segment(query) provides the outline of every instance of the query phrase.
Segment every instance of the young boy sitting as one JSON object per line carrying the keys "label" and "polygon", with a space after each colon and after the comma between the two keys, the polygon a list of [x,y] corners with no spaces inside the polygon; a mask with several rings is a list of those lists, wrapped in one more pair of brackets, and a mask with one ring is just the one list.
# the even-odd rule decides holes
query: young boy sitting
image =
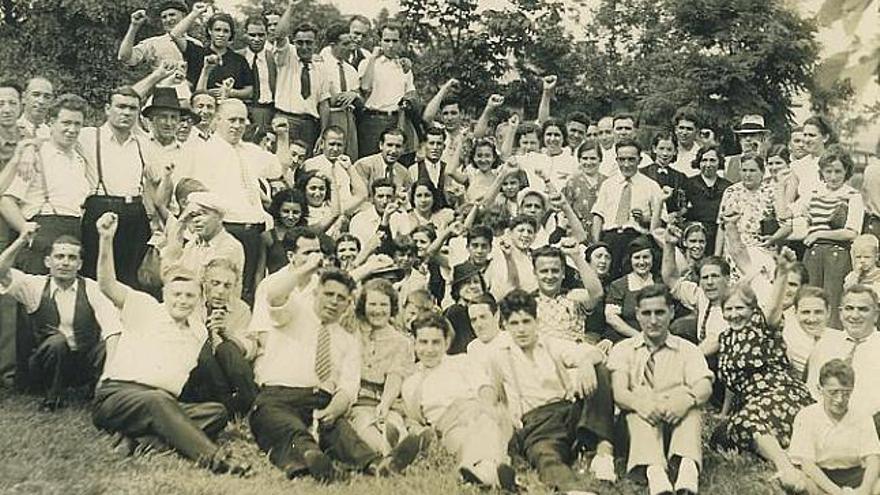
{"label": "young boy sitting", "polygon": [[880,298],[880,268],[878,268],[878,257],[880,257],[880,243],[877,238],[869,234],[864,234],[857,237],[853,242],[851,247],[852,271],[844,278],[844,289],[856,284],[861,284],[870,287]]}
{"label": "young boy sitting", "polygon": [[849,409],[849,399],[854,387],[855,375],[852,367],[843,359],[833,359],[823,365],[818,377],[823,401],[803,408],[795,418],[789,452],[792,462],[800,467],[808,482],[808,493],[813,494],[852,494],[867,495],[880,493],[880,486],[876,483],[880,469],[880,442],[871,414]]}

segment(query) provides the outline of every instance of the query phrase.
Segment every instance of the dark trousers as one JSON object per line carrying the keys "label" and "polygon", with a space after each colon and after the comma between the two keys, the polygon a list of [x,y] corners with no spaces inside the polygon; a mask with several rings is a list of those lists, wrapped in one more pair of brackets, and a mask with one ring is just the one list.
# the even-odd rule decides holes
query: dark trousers
{"label": "dark trousers", "polygon": [[49,336],[39,343],[33,351],[27,358],[27,368],[28,382],[40,390],[45,391],[47,399],[56,399],[60,397],[64,389],[68,386],[88,385],[92,387],[96,384],[102,370],[105,358],[105,347],[103,343],[99,343],[86,350],[72,350],[69,346],[66,337],[58,332]]}
{"label": "dark trousers", "polygon": [[320,121],[315,117],[305,114],[293,114],[276,110],[276,114],[284,116],[288,122],[289,135],[291,143],[295,140],[303,141],[307,145],[306,152],[307,157],[312,157],[320,131]]}
{"label": "dark trousers", "polygon": [[199,355],[198,363],[181,395],[182,400],[190,402],[221,402],[230,414],[244,415],[249,411],[258,393],[252,368],[238,345],[230,341],[221,342],[215,349],[207,342]]}
{"label": "dark trousers", "polygon": [[358,146],[360,157],[368,156],[379,152],[379,139],[382,132],[389,127],[398,127],[398,117],[397,113],[391,114],[374,113],[369,111],[364,111],[358,122]]}
{"label": "dark trousers", "polygon": [[218,403],[182,403],[166,391],[138,383],[113,381],[102,382],[96,391],[93,407],[92,419],[97,428],[111,432],[119,432],[131,438],[155,435],[187,458],[197,460],[210,458],[218,448],[211,439],[222,431],[228,419],[225,407]]}
{"label": "dark trousers", "polygon": [[875,214],[866,213],[864,219],[863,227],[862,232],[865,234],[870,234],[876,236],[880,241],[880,216],[874,215]]}
{"label": "dark trousers", "polygon": [[330,426],[322,426],[319,432],[320,446],[316,443],[309,430],[313,420],[313,411],[325,408],[332,398],[327,392],[308,388],[298,388],[275,386],[265,386],[257,397],[250,419],[250,426],[259,447],[269,454],[270,461],[291,477],[299,475],[306,471],[303,455],[307,451],[320,449],[339,461],[359,469],[364,469],[380,456],[374,451],[360,438],[347,420],[339,419]]}
{"label": "dark trousers", "polygon": [[264,105],[249,103],[247,104],[251,126],[257,126],[264,132],[272,130],[271,122],[275,114],[274,104]]}
{"label": "dark trousers", "polygon": [[[16,300],[9,296],[0,296],[0,387],[13,384],[16,365],[16,356],[15,337],[17,325],[16,321],[18,304]],[[0,251],[5,250],[11,242],[11,233],[7,223],[0,218]]]}
{"label": "dark trousers", "polygon": [[823,288],[826,295],[830,313],[829,318],[829,326],[839,329],[843,327],[840,321],[839,306],[842,298],[844,278],[852,269],[849,244],[830,243],[820,241],[807,248],[802,262],[808,271],[808,283],[812,286]]}
{"label": "dark trousers", "polygon": [[243,269],[242,288],[242,299],[253,306],[255,286],[255,278],[258,259],[262,245],[261,234],[265,229],[264,224],[250,224],[224,223],[226,230],[239,241],[242,245],[245,257],[245,265]]}
{"label": "dark trousers", "polygon": [[593,446],[603,440],[612,441],[614,433],[613,417],[614,405],[611,393],[610,372],[602,365],[596,367],[598,387],[590,397],[573,402],[559,401],[544,405],[527,412],[522,418],[523,428],[516,433],[513,439],[515,450],[525,455],[530,464],[536,468],[543,483],[559,491],[582,489],[576,475],[570,466],[576,456],[577,450],[584,446]]}
{"label": "dark trousers", "polygon": [[631,269],[628,255],[629,249],[629,244],[641,234],[637,231],[631,228],[620,230],[616,229],[603,231],[601,240],[605,242],[609,245],[612,257],[612,263],[610,275],[613,280],[628,273]]}
{"label": "dark trousers", "polygon": [[132,287],[138,287],[137,273],[147,251],[147,243],[151,235],[151,229],[144,205],[140,199],[127,203],[124,198],[105,196],[91,196],[86,200],[81,228],[83,249],[82,255],[83,261],[81,272],[84,277],[95,279],[98,253],[98,235],[95,222],[106,212],[116,213],[118,217],[118,228],[114,240],[114,256],[117,278],[123,283]]}
{"label": "dark trousers", "polygon": [[80,240],[80,227],[81,221],[80,217],[56,215],[38,215],[29,220],[40,225],[29,247],[22,249],[17,258],[17,267],[25,273],[43,275],[48,274],[48,269],[45,265],[44,258],[49,254],[52,243],[62,235],[69,235]]}

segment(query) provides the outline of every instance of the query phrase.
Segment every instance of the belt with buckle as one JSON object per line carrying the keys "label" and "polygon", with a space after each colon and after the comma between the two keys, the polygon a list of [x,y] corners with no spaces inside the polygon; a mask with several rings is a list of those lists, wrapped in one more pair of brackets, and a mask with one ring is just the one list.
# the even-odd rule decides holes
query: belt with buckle
{"label": "belt with buckle", "polygon": [[386,111],[379,110],[367,108],[363,111],[367,115],[379,115],[387,117],[393,117],[398,115],[399,111],[400,110]]}
{"label": "belt with buckle", "polygon": [[107,201],[114,202],[119,202],[129,204],[142,202],[142,196],[139,195],[135,196],[122,196],[100,195],[96,195],[92,197]]}

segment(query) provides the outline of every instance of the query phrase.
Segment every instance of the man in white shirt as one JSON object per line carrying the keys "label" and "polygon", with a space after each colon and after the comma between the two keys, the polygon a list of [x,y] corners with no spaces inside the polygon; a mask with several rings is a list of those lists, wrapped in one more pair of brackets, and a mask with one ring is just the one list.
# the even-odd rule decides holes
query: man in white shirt
{"label": "man in white shirt", "polygon": [[[276,88],[275,101],[276,114],[284,115],[288,120],[290,140],[299,139],[306,143],[308,156],[312,155],[320,130],[320,115],[318,109],[319,98],[326,82],[324,73],[320,68],[321,58],[315,55],[317,30],[313,25],[307,23],[291,28],[293,12],[297,4],[292,1],[282,16],[276,28],[275,59],[278,69],[278,83]],[[291,35],[295,49],[291,48],[287,35]]]}
{"label": "man in white shirt", "polygon": [[235,99],[228,99],[219,104],[215,119],[215,132],[208,141],[195,148],[194,153],[199,159],[189,172],[180,175],[199,180],[212,192],[223,198],[226,214],[223,221],[226,230],[241,242],[245,256],[242,299],[249,302],[253,301],[255,275],[259,251],[262,247],[261,233],[265,230],[266,213],[262,207],[259,184],[259,178],[274,180],[281,176],[282,170],[278,158],[254,144],[245,142],[241,139],[247,124],[247,110],[244,103]]}
{"label": "man in white shirt", "polygon": [[641,149],[636,141],[627,138],[617,142],[614,146],[619,172],[605,180],[600,187],[597,194],[597,200],[592,209],[594,217],[592,228],[592,238],[608,243],[613,254],[612,279],[624,275],[627,247],[632,240],[659,227],[664,206],[664,195],[658,183],[640,173],[638,169]]}
{"label": "man in white shirt", "polygon": [[[266,326],[263,318],[254,318],[250,330],[257,335],[261,350],[254,367],[256,382],[262,387],[250,417],[250,425],[256,441],[262,450],[269,453],[269,460],[291,479],[307,473],[321,482],[335,479],[334,467],[328,453],[343,463],[372,474],[388,474],[401,471],[413,461],[419,450],[419,437],[409,436],[400,442],[386,459],[372,449],[358,435],[344,415],[358,395],[361,362],[359,340],[338,323],[350,303],[355,282],[348,274],[335,270],[322,271],[315,284],[314,277],[323,260],[317,238],[299,237],[293,256],[301,256],[301,262],[273,273],[261,283],[254,314],[267,311],[272,324]],[[320,444],[310,430],[315,423]]]}
{"label": "man in white shirt", "polygon": [[[619,173],[617,162],[617,148],[616,143],[626,140],[634,140],[638,129],[636,117],[632,114],[628,113],[618,113],[613,116],[612,121],[612,137],[614,144],[607,149],[603,149],[602,163],[600,166],[600,173],[609,177],[611,177]],[[639,169],[645,168],[653,163],[651,157],[640,149],[640,160],[638,164]]]}
{"label": "man in white shirt", "polygon": [[325,127],[322,133],[321,143],[322,153],[306,160],[303,164],[302,168],[304,172],[316,171],[331,181],[332,194],[338,194],[338,200],[343,212],[347,212],[359,206],[360,202],[355,203],[352,195],[350,172],[352,163],[348,155],[344,155],[346,139],[345,133],[342,128],[335,126]]}
{"label": "man in white shirt", "polygon": [[371,28],[371,23],[369,19],[363,15],[355,14],[350,19],[348,29],[355,46],[347,60],[354,68],[359,68],[361,62],[371,55],[364,45],[364,42],[368,39]]}
{"label": "man in white shirt", "polygon": [[361,211],[353,216],[349,228],[349,232],[361,241],[361,246],[367,246],[371,238],[376,235],[379,230],[390,228],[392,238],[410,233],[410,224],[404,213],[399,210],[399,206],[395,201],[395,188],[391,182],[384,178],[374,181],[370,187],[370,196],[372,207],[366,207]]}
{"label": "man in white shirt", "polygon": [[875,416],[875,424],[880,417],[880,391],[873,382],[873,377],[880,376],[880,334],[876,329],[880,309],[877,296],[869,287],[862,285],[853,285],[845,290],[841,300],[841,321],[845,331],[826,331],[817,343],[807,363],[807,387],[818,401],[822,398],[819,386],[819,373],[823,365],[832,359],[839,358],[848,361],[855,371],[856,380],[850,402],[850,408],[858,414],[869,414]]}
{"label": "man in white shirt", "polygon": [[53,411],[64,404],[63,392],[68,385],[95,385],[103,367],[105,353],[103,337],[121,330],[118,312],[110,301],[103,295],[94,281],[77,276],[77,272],[81,265],[81,246],[76,239],[65,235],[55,239],[45,260],[50,275],[29,275],[11,267],[17,254],[33,238],[37,225],[29,222],[21,235],[0,255],[0,294],[8,295],[22,304],[29,317],[29,331],[19,332],[14,345],[18,352],[18,368],[17,381],[22,385],[35,387],[45,392],[43,406]]}
{"label": "man in white shirt", "polygon": [[590,469],[599,480],[616,481],[612,456],[613,404],[609,374],[602,364],[605,358],[601,351],[589,344],[577,344],[541,335],[537,323],[537,305],[534,296],[517,288],[500,302],[501,326],[508,332],[509,341],[502,344],[491,354],[490,366],[496,389],[504,391],[507,406],[515,427],[514,440],[516,447],[537,470],[542,482],[559,492],[584,489],[570,466],[570,461],[581,447],[594,447],[598,450]]}
{"label": "man in white shirt", "polygon": [[54,100],[55,95],[52,83],[42,76],[29,79],[22,94],[22,113],[17,122],[22,133],[27,137],[49,138],[49,128],[47,124],[47,114]]}
{"label": "man in white shirt", "polygon": [[87,161],[87,170],[91,192],[84,205],[82,228],[83,254],[83,276],[94,279],[96,273],[98,238],[94,223],[104,212],[113,211],[119,218],[119,236],[116,247],[119,254],[115,259],[118,278],[127,285],[135,286],[137,282],[137,272],[146,253],[151,231],[145,203],[147,199],[143,189],[145,164],[140,143],[133,132],[140,108],[140,96],[132,87],[123,86],[112,90],[106,109],[106,122],[103,126],[83,128],[79,138],[79,144]]}
{"label": "man in white shirt", "polygon": [[43,259],[53,240],[64,234],[80,239],[80,221],[82,214],[82,205],[89,193],[89,186],[86,174],[86,160],[76,147],[88,104],[82,97],[66,93],[58,98],[48,114],[51,132],[49,140],[27,148],[22,154],[18,169],[28,171],[16,177],[0,201],[0,211],[13,230],[21,232],[26,222],[35,222],[41,226],[29,247],[23,250],[19,258],[18,265],[25,273],[38,274],[47,274]]}
{"label": "man in white shirt", "polygon": [[266,19],[258,16],[253,16],[246,19],[244,25],[247,46],[239,52],[246,60],[253,74],[254,83],[252,97],[248,104],[250,123],[259,127],[266,132],[271,128],[271,124],[274,113],[274,96],[277,78],[277,69],[273,50],[267,49],[267,33]]}
{"label": "man in white shirt", "polygon": [[201,287],[192,272],[181,270],[170,276],[163,288],[163,303],[120,283],[115,277],[113,257],[113,238],[116,234],[117,220],[115,213],[107,212],[99,219],[97,227],[100,240],[98,268],[98,284],[101,290],[120,311],[123,326],[118,331],[104,336],[107,353],[106,364],[93,402],[92,419],[97,428],[122,435],[130,445],[142,440],[169,445],[183,456],[216,473],[228,473],[246,476],[251,467],[234,459],[229,451],[218,446],[212,439],[224,429],[228,419],[224,405],[217,403],[182,403],[178,398],[196,363],[209,333],[195,311],[201,301]]}
{"label": "man in white shirt", "polygon": [[[182,0],[163,0],[156,6],[155,11],[160,19],[164,33],[159,35],[144,39],[135,45],[135,40],[139,31],[148,20],[147,11],[143,9],[137,10],[131,14],[129,27],[119,47],[117,56],[119,60],[129,67],[134,67],[145,61],[148,65],[155,67],[167,62],[172,62],[179,74],[187,74],[187,65],[181,51],[170,34],[174,28],[190,12],[187,4]],[[165,86],[174,87],[177,97],[184,100],[189,100],[191,92],[185,78],[172,74],[158,83],[160,87]],[[196,39],[186,36],[187,40],[200,44]]]}
{"label": "man in white shirt", "polygon": [[322,128],[326,129],[330,126],[338,126],[346,133],[345,154],[354,159],[359,158],[357,125],[355,115],[356,109],[363,106],[363,100],[360,95],[360,76],[356,67],[349,62],[351,55],[355,50],[356,46],[348,27],[343,24],[335,24],[326,29],[325,38],[329,45],[320,52],[322,69],[325,73],[326,83],[319,97],[319,110]]}
{"label": "man in white shirt", "polygon": [[410,60],[400,57],[402,28],[395,24],[387,24],[380,29],[380,44],[368,58],[360,63],[358,69],[361,76],[361,91],[365,99],[364,110],[358,123],[359,129],[359,146],[360,156],[372,155],[378,151],[382,132],[389,127],[399,127],[406,132],[406,154],[418,149],[415,134],[407,120],[402,106],[416,101],[417,97]]}

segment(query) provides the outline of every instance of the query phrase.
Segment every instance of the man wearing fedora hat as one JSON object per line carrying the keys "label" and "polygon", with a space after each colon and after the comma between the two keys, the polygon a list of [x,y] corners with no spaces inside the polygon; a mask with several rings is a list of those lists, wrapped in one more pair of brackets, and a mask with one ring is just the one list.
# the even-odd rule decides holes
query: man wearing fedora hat
{"label": "man wearing fedora hat", "polygon": [[741,180],[741,159],[744,154],[749,153],[757,153],[762,150],[770,134],[769,130],[765,128],[765,122],[763,116],[756,114],[748,114],[743,116],[739,125],[733,132],[737,135],[742,152],[741,154],[728,157],[724,170],[724,177],[733,184]]}
{"label": "man wearing fedora hat", "polygon": [[116,272],[123,283],[132,286],[136,284],[138,269],[146,253],[151,232],[145,204],[153,211],[153,205],[145,193],[142,181],[146,165],[144,161],[140,143],[132,131],[136,123],[140,106],[140,96],[130,85],[113,89],[105,107],[106,121],[101,127],[86,127],[80,132],[79,144],[87,160],[87,174],[90,184],[91,194],[85,201],[82,226],[83,256],[83,275],[93,279],[96,275],[98,236],[94,223],[104,212],[113,211],[119,218],[119,235],[116,240]]}

